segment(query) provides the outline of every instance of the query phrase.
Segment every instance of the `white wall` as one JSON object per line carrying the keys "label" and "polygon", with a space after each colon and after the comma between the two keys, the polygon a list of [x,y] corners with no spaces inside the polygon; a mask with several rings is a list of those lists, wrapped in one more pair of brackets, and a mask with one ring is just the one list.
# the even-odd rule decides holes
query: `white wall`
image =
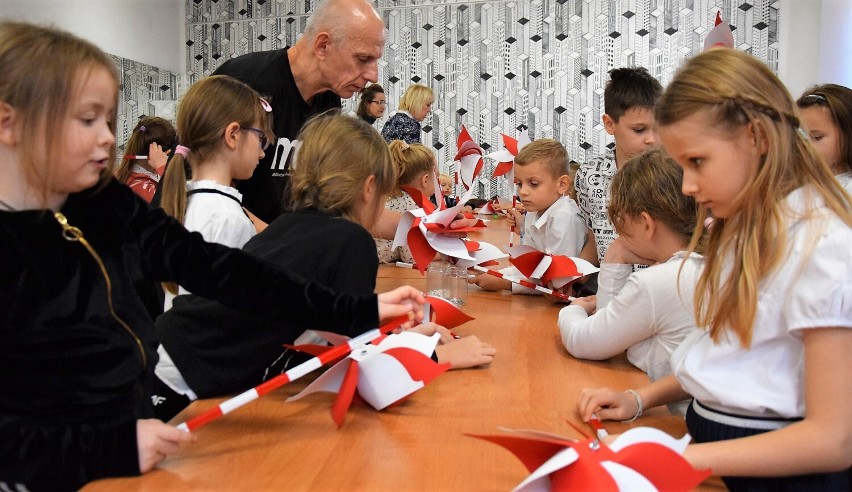
{"label": "white wall", "polygon": [[809,86],[829,82],[852,87],[852,3],[848,0],[782,0],[781,11],[779,46],[779,76],[786,85],[795,99]]}
{"label": "white wall", "polygon": [[818,83],[832,82],[852,88],[852,3],[848,0],[822,0],[819,57],[820,61],[819,66]]}
{"label": "white wall", "polygon": [[0,18],[7,20],[18,20],[42,24],[51,24],[71,32],[94,43],[108,53],[179,73],[185,73],[185,58],[184,43],[185,21],[184,17],[185,7],[183,0],[0,0]]}

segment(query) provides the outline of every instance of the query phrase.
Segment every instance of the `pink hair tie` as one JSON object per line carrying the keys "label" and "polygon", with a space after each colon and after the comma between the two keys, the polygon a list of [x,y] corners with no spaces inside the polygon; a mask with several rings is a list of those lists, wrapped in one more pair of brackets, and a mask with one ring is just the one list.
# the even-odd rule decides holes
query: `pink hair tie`
{"label": "pink hair tie", "polygon": [[143,125],[139,127],[139,130],[142,132],[146,132],[147,130],[147,128]]}
{"label": "pink hair tie", "polygon": [[190,148],[185,146],[179,145],[178,145],[175,150],[175,154],[179,154],[183,156],[185,159],[188,158],[188,155],[190,151]]}

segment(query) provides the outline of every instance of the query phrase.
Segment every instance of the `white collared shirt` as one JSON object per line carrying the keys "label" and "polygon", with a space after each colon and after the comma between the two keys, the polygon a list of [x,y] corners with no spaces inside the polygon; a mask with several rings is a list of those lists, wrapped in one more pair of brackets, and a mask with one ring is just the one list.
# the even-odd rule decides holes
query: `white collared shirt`
{"label": "white collared shirt", "polygon": [[[693,309],[693,297],[697,280],[703,267],[703,257],[694,253],[684,261],[685,253],[681,251],[672,256],[667,262],[631,273],[633,265],[604,263],[599,274],[598,297],[602,295],[601,284],[611,285],[613,291],[607,296],[612,299],[606,306],[599,303],[596,313],[589,317],[583,307],[568,305],[559,312],[558,324],[563,344],[569,352],[577,358],[599,360],[610,358],[626,350],[628,360],[635,366],[648,374],[652,382],[671,373],[670,356],[686,337],[697,330]],[[617,273],[617,282],[602,282],[611,271]],[[610,265],[621,267],[613,270],[604,268]]]}
{"label": "white collared shirt", "polygon": [[741,348],[737,335],[726,333],[715,343],[704,329],[687,338],[672,356],[672,368],[682,387],[700,402],[714,409],[738,415],[788,419],[805,416],[803,329],[829,327],[852,328],[852,229],[825,209],[820,198],[801,188],[791,193],[784,201],[791,211],[786,214],[787,254],[776,271],[760,283],[758,304],[750,349]]}
{"label": "white collared shirt", "polygon": [[[546,254],[577,257],[584,246],[586,235],[586,226],[576,202],[568,196],[562,196],[542,213],[534,212],[527,213],[524,219],[524,232],[521,243],[533,247]],[[509,267],[500,271],[514,279],[526,278],[514,267]],[[532,294],[541,292],[512,283],[512,293],[525,293]]]}

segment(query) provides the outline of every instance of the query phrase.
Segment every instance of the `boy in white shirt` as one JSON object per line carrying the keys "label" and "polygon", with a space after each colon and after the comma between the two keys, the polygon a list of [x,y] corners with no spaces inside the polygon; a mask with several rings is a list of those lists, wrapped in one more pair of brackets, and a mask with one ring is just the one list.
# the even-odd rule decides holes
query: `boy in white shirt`
{"label": "boy in white shirt", "polygon": [[[514,162],[514,173],[518,196],[527,213],[525,217],[513,207],[507,215],[507,222],[521,232],[521,244],[528,245],[546,254],[578,257],[587,239],[586,227],[576,202],[566,195],[572,184],[569,176],[567,151],[558,141],[551,139],[538,139],[525,146],[517,155]],[[516,293],[534,293],[539,292],[513,283],[509,280],[481,273],[468,281],[488,291],[511,290]],[[500,271],[514,278],[523,278],[522,274],[513,266]]]}

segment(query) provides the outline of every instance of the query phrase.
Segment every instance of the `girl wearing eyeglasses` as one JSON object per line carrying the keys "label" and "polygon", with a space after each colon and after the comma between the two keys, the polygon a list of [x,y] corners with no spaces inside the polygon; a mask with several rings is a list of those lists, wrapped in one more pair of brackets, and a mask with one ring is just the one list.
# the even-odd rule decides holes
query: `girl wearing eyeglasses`
{"label": "girl wearing eyeglasses", "polygon": [[[200,232],[205,240],[240,249],[257,231],[254,223],[242,206],[242,196],[232,185],[235,180],[249,179],[273,136],[268,121],[269,104],[247,85],[228,76],[209,76],[193,84],[180,103],[177,116],[177,131],[180,143],[163,179],[161,204],[165,212],[182,222],[188,230]],[[166,295],[164,309],[168,311],[175,296],[189,292],[173,284],[165,284]],[[191,179],[186,181],[184,162],[190,163]]]}
{"label": "girl wearing eyeglasses", "polygon": [[361,91],[361,95],[356,112],[357,116],[372,125],[385,114],[386,106],[386,96],[383,87],[379,84],[372,84]]}

